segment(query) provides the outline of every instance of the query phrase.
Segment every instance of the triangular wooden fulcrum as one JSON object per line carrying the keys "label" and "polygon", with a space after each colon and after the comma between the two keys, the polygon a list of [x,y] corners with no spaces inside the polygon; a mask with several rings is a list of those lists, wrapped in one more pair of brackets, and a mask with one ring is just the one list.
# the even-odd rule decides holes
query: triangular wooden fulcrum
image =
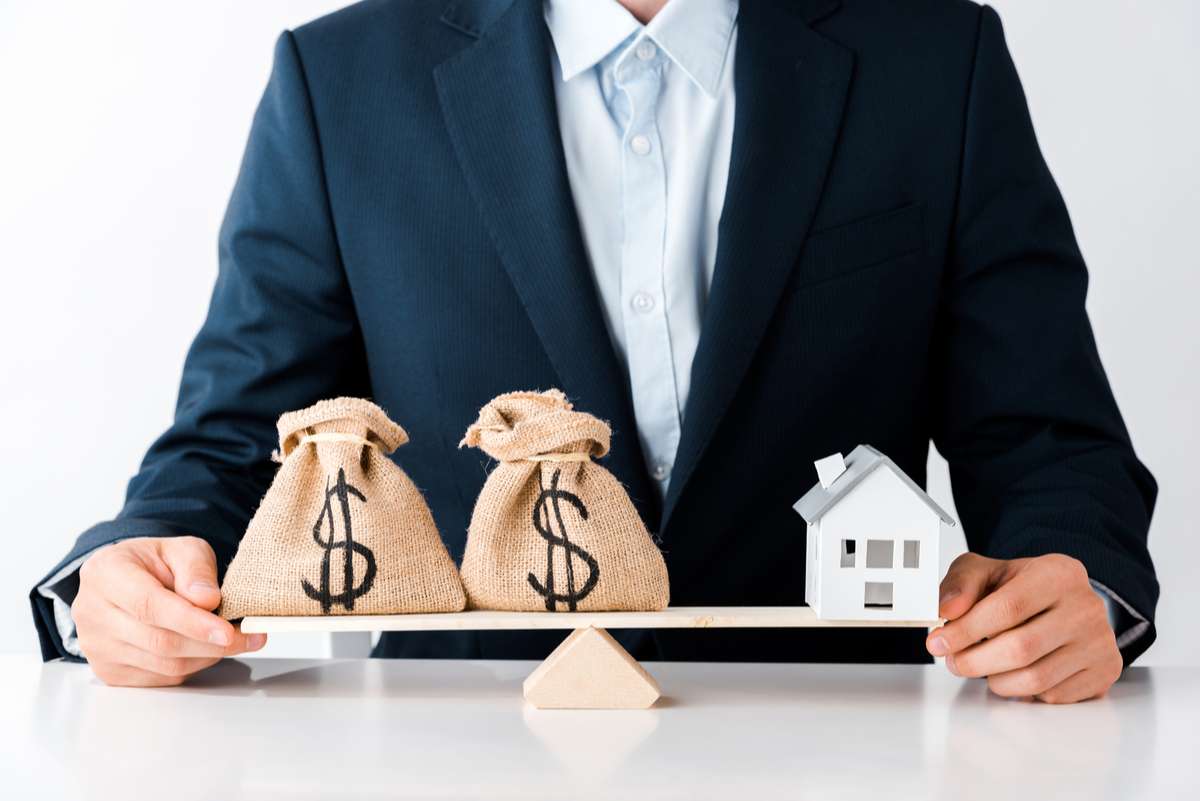
{"label": "triangular wooden fulcrum", "polygon": [[653,705],[661,695],[658,684],[626,650],[604,629],[588,627],[574,630],[524,682],[524,696],[532,706],[543,709],[645,709]]}

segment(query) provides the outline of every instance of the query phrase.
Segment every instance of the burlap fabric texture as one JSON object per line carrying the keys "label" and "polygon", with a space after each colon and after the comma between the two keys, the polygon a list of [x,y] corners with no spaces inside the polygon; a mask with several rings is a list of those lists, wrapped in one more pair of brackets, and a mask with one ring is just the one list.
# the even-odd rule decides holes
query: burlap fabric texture
{"label": "burlap fabric texture", "polygon": [[469,427],[460,446],[478,447],[499,462],[487,478],[472,515],[461,573],[470,608],[522,611],[636,611],[664,609],[669,601],[669,583],[665,562],[623,487],[607,469],[592,461],[608,453],[611,431],[607,423],[574,409],[560,390],[541,392],[516,392],[498,396],[481,409],[477,422]]}
{"label": "burlap fabric texture", "polygon": [[416,486],[387,455],[409,440],[405,431],[372,402],[354,398],[323,400],[305,409],[284,414],[278,421],[280,469],[251,521],[223,581],[220,614],[231,621],[249,615],[311,615],[384,614],[462,611],[466,601],[455,566],[439,535],[432,514]]}

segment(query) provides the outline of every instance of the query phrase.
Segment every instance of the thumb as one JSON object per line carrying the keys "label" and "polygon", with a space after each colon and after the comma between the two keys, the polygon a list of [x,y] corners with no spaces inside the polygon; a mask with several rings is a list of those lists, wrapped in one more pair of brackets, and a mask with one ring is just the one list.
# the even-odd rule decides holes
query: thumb
{"label": "thumb", "polygon": [[939,614],[943,619],[952,620],[957,619],[966,613],[1000,581],[1007,563],[1003,560],[993,559],[969,552],[961,555],[951,564],[944,579],[941,583],[939,596]]}
{"label": "thumb", "polygon": [[190,536],[166,538],[161,547],[162,558],[174,576],[173,587],[175,592],[196,606],[209,611],[214,610],[220,603],[221,595],[217,585],[215,553],[210,545],[201,538]]}

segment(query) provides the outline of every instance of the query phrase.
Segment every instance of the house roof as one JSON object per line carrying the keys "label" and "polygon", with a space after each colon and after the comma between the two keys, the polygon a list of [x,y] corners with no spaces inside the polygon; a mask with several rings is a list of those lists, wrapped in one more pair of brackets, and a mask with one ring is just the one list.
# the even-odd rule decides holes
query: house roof
{"label": "house roof", "polygon": [[948,525],[955,525],[953,518],[937,504],[902,470],[888,457],[869,445],[858,445],[846,458],[846,470],[826,488],[818,482],[794,504],[794,509],[810,524],[816,523],[822,516],[880,466],[886,466],[898,477],[932,510]]}

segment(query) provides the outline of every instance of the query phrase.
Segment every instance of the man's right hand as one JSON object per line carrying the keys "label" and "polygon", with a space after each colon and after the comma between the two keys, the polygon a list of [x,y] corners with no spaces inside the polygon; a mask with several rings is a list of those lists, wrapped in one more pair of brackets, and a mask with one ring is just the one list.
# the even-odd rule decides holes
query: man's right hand
{"label": "man's right hand", "polygon": [[100,549],[85,561],[80,571],[80,587],[71,609],[81,650],[97,676],[107,684],[123,686],[172,686],[225,657],[260,649],[267,642],[264,634],[244,635],[227,621],[213,614],[222,599],[216,582],[216,557],[210,545],[199,537],[131,538]]}

